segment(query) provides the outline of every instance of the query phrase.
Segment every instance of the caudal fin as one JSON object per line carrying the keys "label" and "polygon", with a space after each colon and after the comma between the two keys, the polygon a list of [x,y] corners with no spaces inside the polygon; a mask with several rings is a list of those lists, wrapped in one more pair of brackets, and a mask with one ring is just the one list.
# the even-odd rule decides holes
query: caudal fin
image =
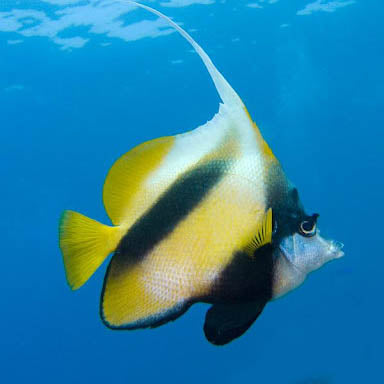
{"label": "caudal fin", "polygon": [[76,212],[67,210],[63,212],[59,226],[59,242],[62,253],[68,283],[73,290],[80,288],[93,274],[104,261],[110,253],[114,251],[120,242],[122,235],[122,231],[120,227],[111,227],[100,223]]}

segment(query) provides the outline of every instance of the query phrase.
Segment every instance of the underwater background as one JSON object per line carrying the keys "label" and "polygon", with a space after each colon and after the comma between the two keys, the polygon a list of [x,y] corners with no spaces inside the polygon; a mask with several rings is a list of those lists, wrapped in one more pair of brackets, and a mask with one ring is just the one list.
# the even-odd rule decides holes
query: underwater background
{"label": "underwater background", "polygon": [[217,112],[219,100],[208,73],[189,45],[158,18],[118,0],[0,0],[0,95],[1,249],[0,266],[1,318],[0,365],[2,383],[211,383],[286,383],[290,384],[383,383],[383,278],[382,221],[383,215],[384,3],[379,0],[270,0],[258,1],[170,0],[146,2],[178,21],[199,42],[243,100],[291,180],[296,184],[307,212],[319,212],[322,235],[344,242],[346,256],[313,273],[299,289],[269,305],[246,335],[224,347],[215,347],[206,342],[202,329],[207,304],[196,304],[179,320],[153,330],[117,332],[107,329],[99,318],[98,308],[105,264],[80,291],[72,292],[67,285],[58,244],[58,220],[63,209],[75,210],[109,224],[101,199],[103,180],[114,161],[137,144],[153,138],[184,132],[204,123]]}

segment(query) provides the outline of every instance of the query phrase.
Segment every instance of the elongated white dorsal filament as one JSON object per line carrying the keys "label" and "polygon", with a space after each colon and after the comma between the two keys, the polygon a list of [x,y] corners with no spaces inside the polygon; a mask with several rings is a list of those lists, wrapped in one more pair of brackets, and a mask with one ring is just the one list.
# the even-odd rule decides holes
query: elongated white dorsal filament
{"label": "elongated white dorsal filament", "polygon": [[193,38],[184,30],[178,25],[169,18],[160,12],[150,7],[130,0],[125,0],[130,3],[146,10],[156,15],[165,20],[174,28],[189,42],[200,57],[205,65],[214,83],[218,93],[224,104],[225,104],[229,107],[243,107],[243,104],[240,98],[221,73],[217,69],[207,54]]}

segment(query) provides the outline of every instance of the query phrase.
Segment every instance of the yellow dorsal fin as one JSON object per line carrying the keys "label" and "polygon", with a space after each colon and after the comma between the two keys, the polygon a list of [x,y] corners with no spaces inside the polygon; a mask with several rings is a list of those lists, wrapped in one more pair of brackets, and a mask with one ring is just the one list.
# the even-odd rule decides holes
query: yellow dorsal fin
{"label": "yellow dorsal fin", "polygon": [[134,197],[142,190],[142,186],[149,176],[158,166],[163,159],[168,153],[174,142],[174,137],[164,137],[142,143],[125,154],[116,161],[110,170],[106,178],[103,190],[103,201],[107,213],[114,225],[120,225],[126,214],[132,206]]}
{"label": "yellow dorsal fin", "polygon": [[62,253],[68,283],[72,289],[78,289],[88,280],[107,257],[111,253],[115,250],[123,235],[121,227],[112,227],[105,225],[73,211],[64,211],[60,221],[59,230],[59,242]]}
{"label": "yellow dorsal fin", "polygon": [[254,236],[244,249],[247,254],[252,257],[255,251],[263,246],[272,242],[272,234],[273,230],[272,225],[272,210],[270,207],[265,214],[260,224],[256,230]]}

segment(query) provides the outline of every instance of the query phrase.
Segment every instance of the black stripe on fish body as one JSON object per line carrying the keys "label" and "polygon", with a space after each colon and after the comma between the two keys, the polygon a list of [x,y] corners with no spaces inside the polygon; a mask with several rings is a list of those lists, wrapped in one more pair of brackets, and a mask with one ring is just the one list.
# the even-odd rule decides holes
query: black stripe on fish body
{"label": "black stripe on fish body", "polygon": [[227,160],[216,160],[195,168],[185,173],[168,188],[160,197],[157,201],[128,231],[121,241],[115,253],[114,260],[125,265],[133,265],[143,260],[155,246],[172,233],[179,223],[189,215],[204,199],[215,185],[219,183],[231,165],[231,162]]}
{"label": "black stripe on fish body", "polygon": [[234,255],[231,261],[221,273],[219,277],[213,283],[208,300],[203,300],[212,303],[230,303],[249,302],[259,300],[269,301],[272,297],[273,277],[274,270],[273,253],[273,245],[267,244],[256,251],[253,257],[242,251],[237,251]]}
{"label": "black stripe on fish body", "polygon": [[231,262],[226,266],[212,285],[210,293],[205,301],[212,303],[233,303],[257,301],[268,301],[272,298],[273,292],[273,281],[275,260],[274,251],[283,237],[288,236],[297,231],[300,221],[305,215],[299,199],[298,191],[286,177],[280,165],[276,164],[269,168],[267,178],[267,207],[272,208],[274,225],[276,225],[276,232],[272,237],[272,244],[268,244],[256,250],[252,258],[248,254],[240,250],[234,252]]}

